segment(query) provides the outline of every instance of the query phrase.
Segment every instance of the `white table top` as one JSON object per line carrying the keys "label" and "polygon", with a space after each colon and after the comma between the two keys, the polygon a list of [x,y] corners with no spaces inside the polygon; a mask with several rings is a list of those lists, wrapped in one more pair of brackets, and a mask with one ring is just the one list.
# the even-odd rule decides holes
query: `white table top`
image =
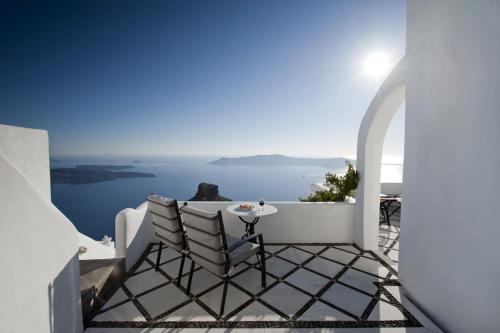
{"label": "white table top", "polygon": [[244,211],[240,210],[240,204],[238,203],[239,204],[234,204],[227,207],[227,211],[232,214],[237,215],[243,217],[247,217],[252,218],[266,216],[271,215],[277,213],[278,209],[272,205],[266,204],[262,208],[257,204],[259,203],[251,203],[256,207],[251,211]]}

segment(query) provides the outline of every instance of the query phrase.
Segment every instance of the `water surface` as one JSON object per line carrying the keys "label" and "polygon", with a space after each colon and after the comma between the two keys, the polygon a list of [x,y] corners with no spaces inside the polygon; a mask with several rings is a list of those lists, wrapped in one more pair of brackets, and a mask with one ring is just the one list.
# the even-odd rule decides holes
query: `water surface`
{"label": "water surface", "polygon": [[262,197],[269,201],[297,201],[300,197],[309,194],[309,184],[322,181],[325,173],[331,171],[321,167],[285,167],[223,166],[207,164],[212,158],[200,159],[172,158],[133,164],[129,160],[106,158],[57,158],[50,167],[71,167],[77,164],[129,164],[135,167],[129,171],[153,173],[156,178],[127,178],[91,184],[62,184],[52,185],[52,201],[75,225],[80,232],[99,239],[105,234],[114,236],[114,218],[119,211],[128,207],[136,208],[149,194],[154,193],[180,200],[190,199],[195,193],[200,182],[207,182],[219,185],[220,194],[234,200],[257,200]]}
{"label": "water surface", "polygon": [[[300,197],[308,195],[310,184],[323,181],[326,172],[340,172],[344,170],[330,170],[322,167],[306,166],[275,167],[251,166],[228,166],[212,165],[207,163],[217,158],[149,158],[81,157],[69,158],[56,158],[51,163],[51,167],[72,167],[78,164],[97,164],[130,165],[135,166],[130,171],[153,173],[156,178],[126,178],[91,184],[62,184],[52,185],[52,201],[75,225],[79,231],[95,239],[100,239],[106,234],[114,237],[114,224],[116,213],[125,208],[134,208],[143,202],[149,194],[153,193],[182,200],[187,200],[194,196],[199,182],[207,182],[219,185],[220,194],[234,200],[255,201],[262,197],[269,201],[298,201]],[[397,179],[398,167],[394,167],[385,177],[397,174],[392,179]],[[131,163],[139,158],[143,163]]]}

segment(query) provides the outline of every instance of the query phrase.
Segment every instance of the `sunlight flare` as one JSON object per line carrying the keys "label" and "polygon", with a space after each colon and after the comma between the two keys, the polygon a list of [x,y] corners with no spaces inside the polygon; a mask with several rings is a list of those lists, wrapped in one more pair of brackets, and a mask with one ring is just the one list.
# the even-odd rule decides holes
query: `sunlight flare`
{"label": "sunlight flare", "polygon": [[365,75],[378,81],[387,75],[390,69],[390,65],[389,56],[385,53],[380,51],[376,51],[366,56],[363,62],[363,70]]}

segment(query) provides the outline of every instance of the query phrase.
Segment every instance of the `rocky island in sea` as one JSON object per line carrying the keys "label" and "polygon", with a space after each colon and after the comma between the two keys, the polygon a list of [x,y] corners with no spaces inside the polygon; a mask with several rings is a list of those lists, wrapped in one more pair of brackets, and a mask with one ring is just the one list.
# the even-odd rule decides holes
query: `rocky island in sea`
{"label": "rocky island in sea", "polygon": [[73,168],[59,168],[51,169],[51,184],[82,184],[95,183],[113,180],[120,178],[134,178],[155,177],[155,174],[129,171],[116,171],[119,170],[124,170],[133,168],[133,166],[127,165],[78,165]]}
{"label": "rocky island in sea", "polygon": [[233,201],[230,199],[219,195],[218,185],[207,183],[199,183],[197,192],[194,197],[189,200],[190,201]]}

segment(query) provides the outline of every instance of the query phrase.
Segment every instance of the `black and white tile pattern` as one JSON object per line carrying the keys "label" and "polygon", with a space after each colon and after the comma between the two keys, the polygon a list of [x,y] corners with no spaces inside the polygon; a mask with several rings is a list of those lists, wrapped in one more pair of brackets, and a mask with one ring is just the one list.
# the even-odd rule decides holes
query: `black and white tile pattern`
{"label": "black and white tile pattern", "polygon": [[[233,272],[228,292],[223,320],[216,320],[221,299],[222,279],[197,266],[193,280],[191,294],[186,295],[187,274],[186,270],[180,288],[173,284],[179,262],[179,254],[167,247],[163,250],[162,263],[159,271],[153,270],[158,244],[151,244],[114,295],[87,325],[91,327],[192,328],[301,328],[360,327],[421,327],[420,323],[387,288],[401,288],[394,278],[398,273],[369,251],[364,251],[351,244],[266,244],[267,288],[260,287],[260,270],[256,260],[252,259],[239,265]],[[191,263],[187,259],[186,268]]]}
{"label": "black and white tile pattern", "polygon": [[[381,222],[379,229],[379,251],[392,260],[395,264],[390,266],[397,270],[398,266],[399,258],[399,248],[400,226],[400,210],[396,210],[390,218],[391,225],[387,225],[385,222]],[[392,213],[395,208],[391,209],[391,214]]]}

